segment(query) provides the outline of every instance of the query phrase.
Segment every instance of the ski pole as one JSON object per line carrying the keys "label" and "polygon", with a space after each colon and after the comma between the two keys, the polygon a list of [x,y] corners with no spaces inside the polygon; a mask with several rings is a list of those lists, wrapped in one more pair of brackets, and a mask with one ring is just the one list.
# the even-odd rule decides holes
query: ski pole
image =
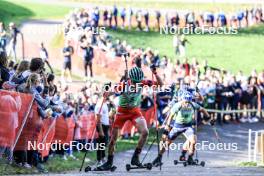
{"label": "ski pole", "polygon": [[[156,112],[156,99],[154,89],[153,90],[153,94],[154,108],[154,115],[156,119],[156,138],[158,146],[158,155],[160,150],[159,142],[159,138],[158,123],[158,118]],[[152,71],[152,83],[154,83],[154,75]],[[161,164],[160,166],[160,171],[161,169]]]}

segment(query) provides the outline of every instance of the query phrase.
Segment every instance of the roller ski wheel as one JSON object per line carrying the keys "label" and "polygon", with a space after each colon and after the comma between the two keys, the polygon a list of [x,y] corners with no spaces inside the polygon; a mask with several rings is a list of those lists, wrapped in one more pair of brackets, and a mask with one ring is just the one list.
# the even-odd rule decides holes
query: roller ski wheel
{"label": "roller ski wheel", "polygon": [[135,165],[126,164],[126,170],[129,171],[133,169],[144,169],[151,170],[152,168],[152,163],[144,163],[146,164],[141,164],[137,166]]}
{"label": "roller ski wheel", "polygon": [[182,161],[174,160],[174,165],[183,164],[184,168],[185,167],[187,166],[187,162],[186,161]]}
{"label": "roller ski wheel", "polygon": [[205,166],[205,161],[201,161],[200,165],[203,167]]}
{"label": "roller ski wheel", "polygon": [[91,171],[93,169],[89,166],[87,166],[84,171],[87,172]]}
{"label": "roller ski wheel", "polygon": [[145,166],[147,170],[151,170],[152,168],[152,163],[147,163],[143,165]]}
{"label": "roller ski wheel", "polygon": [[131,165],[130,164],[126,164],[126,170],[129,171],[130,171],[131,167]]}

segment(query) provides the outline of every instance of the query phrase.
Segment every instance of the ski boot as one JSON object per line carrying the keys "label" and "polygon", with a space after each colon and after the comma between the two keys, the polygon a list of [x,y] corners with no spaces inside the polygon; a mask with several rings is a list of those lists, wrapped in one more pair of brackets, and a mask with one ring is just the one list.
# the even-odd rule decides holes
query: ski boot
{"label": "ski boot", "polygon": [[138,167],[142,167],[143,166],[139,159],[139,154],[134,154],[131,160],[131,165],[137,166]]}
{"label": "ski boot", "polygon": [[182,151],[182,153],[179,158],[179,160],[174,160],[174,165],[181,164],[183,164],[184,167],[188,166],[187,165],[186,156],[185,158],[186,151]]}
{"label": "ski boot", "polygon": [[192,156],[190,155],[189,154],[187,161],[188,165],[195,165],[196,164],[195,161],[194,161]]}
{"label": "ski boot", "polygon": [[113,167],[113,156],[108,156],[108,159],[105,163],[98,167],[96,167],[96,170],[101,171],[111,170]]}
{"label": "ski boot", "polygon": [[179,158],[179,161],[183,162],[187,160],[186,159],[185,155],[182,154]]}
{"label": "ski boot", "polygon": [[162,155],[159,154],[153,161],[152,164],[154,167],[157,167],[163,164],[162,161]]}

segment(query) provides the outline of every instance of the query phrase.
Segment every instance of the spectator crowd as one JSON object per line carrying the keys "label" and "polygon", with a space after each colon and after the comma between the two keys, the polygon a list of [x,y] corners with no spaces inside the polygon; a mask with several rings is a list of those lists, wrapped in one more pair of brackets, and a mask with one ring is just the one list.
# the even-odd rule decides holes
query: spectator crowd
{"label": "spectator crowd", "polygon": [[221,10],[217,11],[206,11],[200,12],[196,11],[166,10],[154,10],[135,8],[129,7],[125,8],[114,5],[113,7],[91,7],[83,9],[76,9],[71,12],[67,17],[65,23],[65,31],[66,33],[74,28],[83,27],[81,28],[103,26],[115,29],[119,28],[124,29],[127,27],[129,30],[136,26],[136,30],[141,31],[150,31],[151,28],[158,29],[158,30],[163,27],[201,27],[205,26],[216,27],[225,27],[223,26],[238,28],[242,28],[247,27],[258,24],[263,23],[264,19],[263,14],[263,10],[261,6],[257,6],[250,8],[241,9],[233,12],[225,12]]}
{"label": "spectator crowd", "polygon": [[[163,111],[169,104],[172,99],[177,97],[177,93],[183,84],[188,86],[194,89],[204,97],[203,101],[198,102],[211,111],[211,115],[221,124],[233,122],[238,123],[250,122],[251,123],[257,122],[263,118],[264,100],[264,70],[258,72],[254,69],[249,76],[240,71],[236,75],[226,70],[213,67],[208,65],[207,60],[200,64],[194,57],[190,62],[188,58],[172,61],[165,55],[160,55],[158,51],[150,48],[145,49],[139,48],[134,48],[125,41],[115,40],[106,32],[100,33],[95,32],[92,27],[98,27],[101,23],[106,26],[116,29],[121,20],[121,28],[132,27],[134,17],[138,31],[143,29],[143,18],[145,25],[145,31],[150,31],[151,12],[147,10],[124,8],[118,9],[115,5],[112,9],[100,9],[96,7],[91,9],[76,10],[70,13],[67,18],[64,25],[65,35],[67,39],[64,47],[62,51],[64,59],[64,73],[67,69],[71,72],[71,58],[75,50],[72,41],[80,46],[81,54],[83,61],[83,66],[85,71],[84,76],[88,78],[88,67],[90,72],[90,77],[93,77],[93,62],[95,50],[100,50],[106,53],[109,58],[101,63],[105,67],[117,57],[130,57],[133,64],[144,69],[150,67],[157,67],[161,73],[163,81],[171,87],[170,92],[164,89],[156,94],[156,103],[153,99],[151,90],[147,91],[143,91],[141,107],[145,111],[157,104],[157,113],[159,122],[162,123],[166,115]],[[37,111],[40,119],[55,118],[61,116],[66,119],[73,118],[76,125],[74,133],[74,138],[78,139],[78,126],[81,126],[77,119],[82,115],[89,113],[98,113],[98,107],[101,101],[102,96],[99,87],[103,87],[103,83],[97,83],[90,81],[86,81],[86,86],[81,88],[77,91],[73,91],[70,87],[64,85],[55,77],[51,66],[48,61],[48,54],[43,42],[40,46],[40,56],[29,60],[18,61],[15,54],[16,38],[19,32],[14,23],[10,23],[11,38],[9,51],[6,51],[7,43],[5,39],[6,33],[3,23],[0,23],[0,89],[4,90],[15,91],[34,95],[34,99],[37,105]],[[175,12],[167,12],[153,11],[157,28],[162,26],[161,22],[164,21],[164,26],[180,25],[181,21],[185,26],[190,24],[197,26],[208,24],[213,26],[224,25],[235,25],[241,27],[263,22],[262,9],[254,8],[250,10],[240,11],[231,15],[220,13],[215,14],[211,12],[206,12],[199,14],[192,12],[182,15]],[[19,151],[14,153],[14,158],[17,164],[27,168],[35,166],[41,171],[45,171],[37,152],[35,151]],[[113,94],[107,99],[104,109],[105,116],[104,123],[107,132],[111,121],[113,119],[118,99],[118,95]],[[66,156],[73,157],[71,148],[65,151],[52,151],[51,154],[60,153],[66,161]],[[233,111],[225,113],[215,113],[214,110],[240,110],[256,109],[253,112]],[[99,152],[97,160],[100,162],[104,159],[105,154]],[[51,69],[49,73],[45,68],[45,64]],[[109,141],[107,135],[103,142]],[[124,138],[128,135],[124,133]],[[85,143],[88,141],[78,141]],[[11,59],[7,58],[11,55]],[[2,147],[0,152],[3,152]]]}

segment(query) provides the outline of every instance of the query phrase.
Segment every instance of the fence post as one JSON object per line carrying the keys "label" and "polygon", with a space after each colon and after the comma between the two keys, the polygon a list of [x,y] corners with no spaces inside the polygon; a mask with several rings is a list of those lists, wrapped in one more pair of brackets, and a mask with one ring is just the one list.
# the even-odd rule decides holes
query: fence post
{"label": "fence post", "polygon": [[257,160],[257,154],[258,140],[258,131],[255,131],[255,135],[254,146],[254,156],[253,161],[256,162]]}
{"label": "fence post", "polygon": [[248,138],[248,161],[251,162],[251,139],[252,141],[251,137],[252,131],[253,130],[249,129]]}
{"label": "fence post", "polygon": [[263,165],[264,163],[264,132],[261,132],[261,140],[260,138],[261,142],[261,161]]}

